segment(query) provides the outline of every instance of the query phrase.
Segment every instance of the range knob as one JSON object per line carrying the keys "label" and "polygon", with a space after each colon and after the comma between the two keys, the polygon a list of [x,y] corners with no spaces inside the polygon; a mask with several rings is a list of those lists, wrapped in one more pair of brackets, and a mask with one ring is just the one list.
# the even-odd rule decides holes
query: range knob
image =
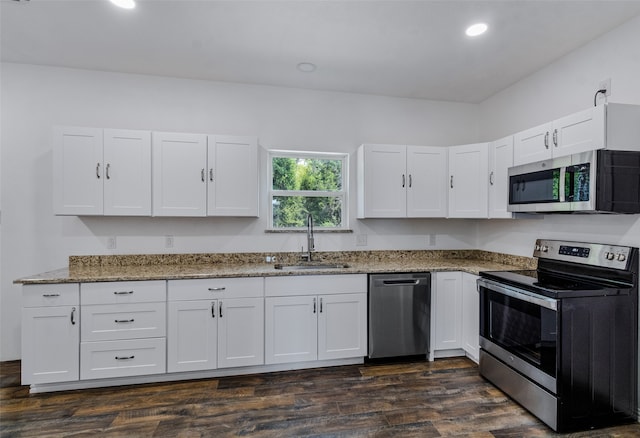
{"label": "range knob", "polygon": [[623,254],[618,254],[617,258],[619,262],[620,261],[624,261],[626,260],[626,256]]}
{"label": "range knob", "polygon": [[544,245],[541,247],[541,251],[546,253],[547,251],[548,253],[548,248],[549,250],[548,246]]}
{"label": "range knob", "polygon": [[605,255],[606,259],[609,260],[614,260],[615,256],[615,254],[611,252],[607,252]]}
{"label": "range knob", "polygon": [[536,244],[535,247],[535,251],[540,251],[541,247],[539,244]]}

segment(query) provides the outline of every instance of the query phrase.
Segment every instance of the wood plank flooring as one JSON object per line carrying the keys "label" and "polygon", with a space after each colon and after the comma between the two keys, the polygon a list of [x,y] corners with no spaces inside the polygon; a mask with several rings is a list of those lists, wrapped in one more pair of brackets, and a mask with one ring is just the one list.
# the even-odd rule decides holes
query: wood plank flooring
{"label": "wood plank flooring", "polygon": [[[0,437],[224,437],[239,436],[266,437],[434,437],[442,436],[499,437],[528,437],[559,436],[479,376],[477,366],[466,358],[453,358],[433,362],[419,361],[359,365],[224,378],[29,395],[27,386],[20,386],[20,365],[18,361],[0,363]],[[640,423],[574,434],[571,437],[640,437]]]}

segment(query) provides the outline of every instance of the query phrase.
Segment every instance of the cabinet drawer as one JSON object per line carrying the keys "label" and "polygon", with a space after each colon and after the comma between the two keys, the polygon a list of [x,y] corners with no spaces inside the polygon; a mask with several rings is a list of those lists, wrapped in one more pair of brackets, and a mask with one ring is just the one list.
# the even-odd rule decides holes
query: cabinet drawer
{"label": "cabinet drawer", "polygon": [[22,288],[23,307],[37,307],[56,306],[79,305],[79,287],[78,283],[69,283],[67,284],[54,284],[32,285],[24,285]]}
{"label": "cabinet drawer", "polygon": [[261,277],[250,277],[246,278],[225,278],[205,279],[183,280],[168,280],[168,301],[198,300],[203,299],[232,298],[241,298],[260,297],[264,296],[264,279]]}
{"label": "cabinet drawer", "polygon": [[330,294],[359,293],[367,293],[367,274],[343,274],[341,275],[315,275],[272,277],[265,278],[265,296],[290,296],[307,295]]}
{"label": "cabinet drawer", "polygon": [[133,303],[166,301],[166,281],[160,280],[158,281],[134,281],[90,283],[81,283],[81,291],[82,305]]}
{"label": "cabinet drawer", "polygon": [[166,337],[158,338],[95,342],[83,342],[80,346],[80,380],[105,378],[135,376],[166,373]]}
{"label": "cabinet drawer", "polygon": [[81,341],[89,341],[145,338],[166,336],[166,303],[142,303],[139,304],[82,305],[81,310],[82,321],[81,328]]}

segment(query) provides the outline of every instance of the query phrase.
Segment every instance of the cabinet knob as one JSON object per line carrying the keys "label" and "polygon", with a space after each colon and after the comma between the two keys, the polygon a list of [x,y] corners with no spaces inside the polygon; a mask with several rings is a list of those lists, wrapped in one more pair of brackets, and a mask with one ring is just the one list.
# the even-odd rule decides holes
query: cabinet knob
{"label": "cabinet knob", "polygon": [[101,178],[100,171],[100,163],[97,163],[96,166],[96,175],[97,179],[100,179]]}
{"label": "cabinet knob", "polygon": [[548,130],[545,134],[544,140],[544,144],[546,149],[549,149],[549,133]]}
{"label": "cabinet knob", "polygon": [[74,325],[76,324],[75,317],[76,307],[73,307],[71,312],[70,319],[72,325]]}
{"label": "cabinet knob", "polygon": [[454,178],[452,174],[450,177],[450,188],[453,189],[454,187],[453,180]]}
{"label": "cabinet knob", "polygon": [[493,187],[494,183],[494,173],[493,170],[490,174],[489,178],[489,182]]}

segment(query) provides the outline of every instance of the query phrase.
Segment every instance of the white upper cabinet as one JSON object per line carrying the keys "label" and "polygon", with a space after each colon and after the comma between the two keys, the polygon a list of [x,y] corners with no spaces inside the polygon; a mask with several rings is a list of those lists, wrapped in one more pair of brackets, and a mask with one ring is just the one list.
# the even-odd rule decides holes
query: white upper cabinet
{"label": "white upper cabinet", "polygon": [[104,215],[147,216],[151,215],[151,144],[149,131],[125,130],[73,127],[54,127],[54,212],[60,215]]}
{"label": "white upper cabinet", "polygon": [[508,168],[513,166],[513,135],[491,143],[489,150],[489,210],[488,214],[489,218],[512,218],[513,214],[507,211],[508,199]]}
{"label": "white upper cabinet", "polygon": [[103,215],[103,177],[104,173],[103,158],[103,129],[75,127],[54,127],[53,157],[54,173],[53,185],[54,197],[54,213],[60,215]]}
{"label": "white upper cabinet", "polygon": [[449,218],[488,218],[488,177],[489,173],[488,158],[489,143],[479,143],[466,145],[448,147],[449,159]]}
{"label": "white upper cabinet", "polygon": [[211,136],[196,134],[170,133],[157,133],[153,132],[153,216],[258,216],[258,160],[257,137]]}
{"label": "white upper cabinet", "polygon": [[640,135],[640,106],[636,105],[616,104],[608,104],[587,109],[556,120],[515,134],[514,139],[514,166],[598,149],[639,150],[638,139]]}
{"label": "white upper cabinet", "polygon": [[434,147],[374,144],[364,144],[358,150],[358,218],[442,217],[446,217],[446,191],[444,187],[446,183],[446,149]]}
{"label": "white upper cabinet", "polygon": [[208,164],[207,214],[213,216],[258,216],[258,150],[256,137],[222,136],[208,136],[208,152],[207,156]]}
{"label": "white upper cabinet", "polygon": [[149,131],[143,131],[104,129],[104,215],[151,216],[151,135]]}
{"label": "white upper cabinet", "polygon": [[447,213],[447,149],[440,147],[407,146],[407,172],[408,176],[407,199],[407,217],[446,217]]}
{"label": "white upper cabinet", "polygon": [[180,133],[165,133],[153,132],[153,216],[206,216],[206,196],[207,192],[206,175],[207,153],[207,135]]}

